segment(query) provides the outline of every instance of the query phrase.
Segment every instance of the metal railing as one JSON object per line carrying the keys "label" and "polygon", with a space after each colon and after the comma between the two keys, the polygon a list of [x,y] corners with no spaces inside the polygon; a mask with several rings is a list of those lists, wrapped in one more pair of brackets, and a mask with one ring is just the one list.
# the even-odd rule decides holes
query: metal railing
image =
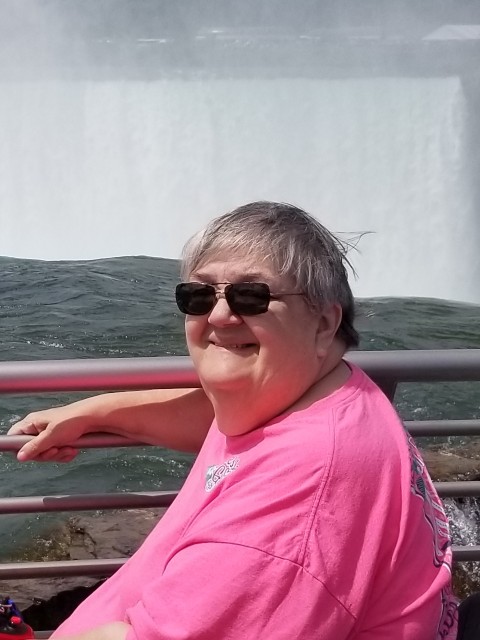
{"label": "metal railing", "polygon": [[[188,356],[171,357],[58,360],[52,361],[24,361],[0,363],[0,393],[22,393],[56,391],[106,390],[160,388],[199,387],[199,381]],[[401,382],[474,381],[480,380],[480,349],[452,349],[448,350],[368,351],[348,353],[347,359],[364,369],[393,400],[396,385]]]}
{"label": "metal railing", "polygon": [[[0,363],[0,394],[64,391],[81,391],[162,388],[199,387],[199,381],[189,357],[168,358],[93,359],[28,362],[16,362]],[[480,381],[480,349],[473,350],[353,352],[347,357],[366,371],[393,402],[397,385],[404,382]],[[0,514],[78,511],[82,510],[169,507],[177,492],[137,492],[115,494],[61,495],[22,497],[0,499]],[[45,577],[50,576],[109,576],[125,562],[125,558],[46,562],[0,563],[0,579]],[[415,436],[480,435],[480,420],[431,420],[427,421],[406,421],[406,428]],[[142,446],[147,445],[118,436],[98,434],[83,437],[75,444],[79,448]],[[476,481],[435,482],[440,497],[480,496],[480,482]],[[454,548],[455,561],[480,560],[480,545]],[[28,440],[29,436],[0,436],[0,451],[16,451]]]}

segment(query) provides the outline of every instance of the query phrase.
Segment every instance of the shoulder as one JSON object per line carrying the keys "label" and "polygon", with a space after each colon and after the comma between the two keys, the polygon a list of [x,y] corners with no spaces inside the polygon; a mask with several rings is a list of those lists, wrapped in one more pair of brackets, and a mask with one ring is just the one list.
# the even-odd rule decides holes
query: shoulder
{"label": "shoulder", "polygon": [[359,369],[354,366],[351,378],[340,393],[332,395],[328,405],[330,441],[327,448],[330,461],[327,474],[317,505],[319,513],[332,512],[332,529],[344,517],[346,525],[354,527],[379,510],[386,514],[401,511],[410,490],[412,467],[412,456],[407,433],[395,409],[380,389]]}
{"label": "shoulder", "polygon": [[344,385],[326,397],[314,402],[310,406],[287,417],[286,424],[292,423],[292,440],[296,436],[305,443],[309,442],[313,446],[312,456],[318,446],[323,453],[330,449],[338,464],[343,465],[363,464],[366,460],[378,460],[379,464],[391,464],[386,461],[408,456],[407,435],[401,420],[392,404],[376,384],[358,367],[349,364],[351,375]]}
{"label": "shoulder", "polygon": [[393,459],[399,456],[409,458],[407,433],[401,419],[393,405],[381,390],[364,372],[354,365],[350,365],[352,369],[352,375],[347,384],[343,394],[339,394],[338,400],[332,404],[335,437],[337,453],[350,456],[366,455],[371,459],[378,457],[380,462]]}

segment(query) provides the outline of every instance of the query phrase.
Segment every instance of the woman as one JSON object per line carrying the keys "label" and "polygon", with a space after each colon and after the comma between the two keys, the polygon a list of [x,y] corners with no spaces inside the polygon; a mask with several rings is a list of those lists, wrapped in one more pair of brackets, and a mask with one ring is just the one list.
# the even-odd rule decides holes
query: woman
{"label": "woman", "polygon": [[[262,202],[246,205],[213,221],[187,244],[183,255],[182,282],[176,289],[177,306],[185,313],[187,344],[204,392],[144,392],[97,397],[66,407],[29,416],[10,432],[41,433],[19,453],[19,459],[70,459],[76,452],[63,446],[96,426],[168,446],[197,450],[204,439],[195,464],[176,500],[136,554],[59,628],[54,637],[80,640],[283,639],[430,640],[455,637],[455,603],[450,593],[451,550],[446,517],[420,457],[388,400],[363,372],[342,360],[346,350],[359,342],[353,325],[354,305],[345,267],[345,256],[334,236],[308,214],[290,205]],[[152,414],[179,425],[174,432],[145,426]]]}

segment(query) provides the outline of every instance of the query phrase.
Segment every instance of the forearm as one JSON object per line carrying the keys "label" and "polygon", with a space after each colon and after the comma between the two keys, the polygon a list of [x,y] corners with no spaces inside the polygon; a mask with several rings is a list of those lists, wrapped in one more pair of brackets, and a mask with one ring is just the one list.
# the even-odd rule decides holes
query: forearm
{"label": "forearm", "polygon": [[89,412],[91,425],[89,432],[100,430],[140,440],[147,443],[184,451],[197,452],[203,443],[213,418],[213,408],[202,389],[159,389],[154,390],[112,393],[90,398],[83,401],[85,410]]}
{"label": "forearm", "polygon": [[213,408],[202,389],[159,389],[155,390],[112,393],[95,396],[63,406],[31,413],[10,428],[9,435],[27,434],[35,436],[18,451],[17,457],[19,461],[33,460],[67,462],[73,459],[78,451],[74,445],[83,435],[96,432],[105,432],[120,435],[146,443],[187,452],[199,452],[213,419]]}

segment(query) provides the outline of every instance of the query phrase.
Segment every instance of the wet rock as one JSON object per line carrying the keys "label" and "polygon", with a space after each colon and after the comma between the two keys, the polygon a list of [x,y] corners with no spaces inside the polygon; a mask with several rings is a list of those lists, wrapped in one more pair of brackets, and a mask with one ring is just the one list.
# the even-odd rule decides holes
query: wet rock
{"label": "wet rock", "polygon": [[433,481],[471,480],[475,480],[480,474],[480,447],[472,445],[467,448],[457,449],[453,450],[442,447],[426,449],[422,450],[422,455]]}

